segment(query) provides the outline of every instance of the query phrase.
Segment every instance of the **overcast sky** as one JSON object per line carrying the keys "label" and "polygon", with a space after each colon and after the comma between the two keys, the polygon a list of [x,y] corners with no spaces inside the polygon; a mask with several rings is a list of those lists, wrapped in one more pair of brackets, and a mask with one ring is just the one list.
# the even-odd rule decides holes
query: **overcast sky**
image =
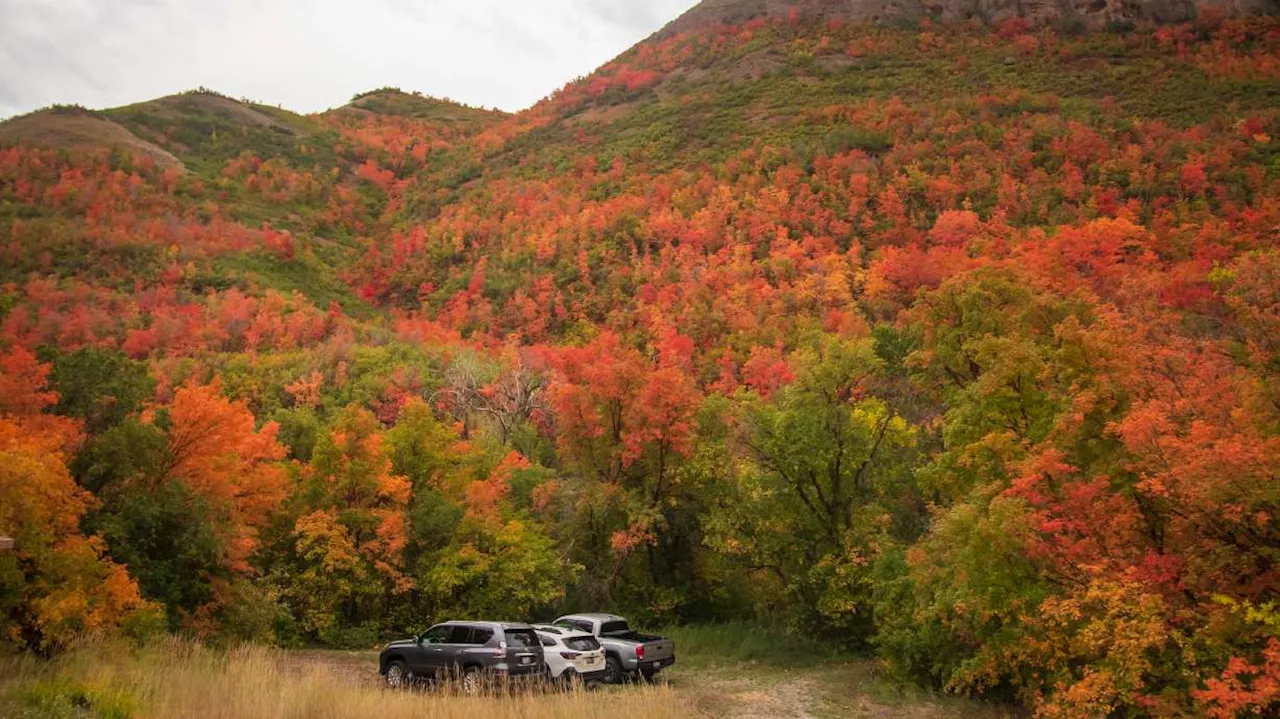
{"label": "overcast sky", "polygon": [[345,104],[354,93],[387,85],[512,112],[529,106],[576,76],[587,74],[695,4],[697,0],[0,0],[0,119],[54,103],[76,103],[93,108],[118,106],[201,86],[307,113]]}

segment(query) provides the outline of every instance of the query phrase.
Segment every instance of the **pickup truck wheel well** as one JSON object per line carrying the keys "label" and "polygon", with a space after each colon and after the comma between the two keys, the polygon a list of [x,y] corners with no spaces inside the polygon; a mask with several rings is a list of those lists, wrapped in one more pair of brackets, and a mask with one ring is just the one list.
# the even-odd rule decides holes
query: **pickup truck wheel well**
{"label": "pickup truck wheel well", "polygon": [[406,663],[404,657],[398,654],[394,654],[386,657],[383,661],[380,668],[382,674],[386,674],[387,671],[391,664],[397,662]]}

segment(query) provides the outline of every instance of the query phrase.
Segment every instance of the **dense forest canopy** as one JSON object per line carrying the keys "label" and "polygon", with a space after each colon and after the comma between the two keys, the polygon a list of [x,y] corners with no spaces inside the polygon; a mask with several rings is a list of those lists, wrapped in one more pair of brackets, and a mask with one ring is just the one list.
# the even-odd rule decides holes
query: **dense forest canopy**
{"label": "dense forest canopy", "polygon": [[0,643],[51,653],[88,630],[181,631],[212,639],[361,646],[450,617],[543,618],[563,609],[615,609],[647,623],[752,619],[877,652],[897,674],[964,693],[1022,702],[1044,716],[1236,716],[1273,711],[1280,700],[1280,481],[1280,25],[1273,17],[1231,18],[1207,11],[1185,24],[1115,23],[1097,31],[1066,23],[875,25],[795,12],[669,29],[526,111],[509,116],[386,88],[325,114],[303,116],[202,90],[103,112],[59,106],[0,125],[0,532],[17,540],[0,558]]}

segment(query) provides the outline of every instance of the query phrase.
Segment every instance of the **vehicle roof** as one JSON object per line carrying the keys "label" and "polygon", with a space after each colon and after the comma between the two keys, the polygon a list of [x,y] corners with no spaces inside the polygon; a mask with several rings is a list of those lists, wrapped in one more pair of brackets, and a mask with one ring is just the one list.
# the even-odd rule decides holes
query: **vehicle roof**
{"label": "vehicle roof", "polygon": [[450,621],[440,622],[432,626],[473,626],[496,627],[504,629],[533,629],[532,625],[526,623],[520,622],[490,621],[452,620]]}
{"label": "vehicle roof", "polygon": [[557,621],[564,619],[583,619],[602,622],[609,621],[626,621],[624,617],[608,613],[580,613],[578,614],[571,614],[562,616]]}
{"label": "vehicle roof", "polygon": [[535,624],[534,628],[536,632],[555,636],[556,638],[567,639],[581,638],[583,637],[594,638],[591,634],[577,630],[569,630],[565,628],[552,625],[540,624]]}

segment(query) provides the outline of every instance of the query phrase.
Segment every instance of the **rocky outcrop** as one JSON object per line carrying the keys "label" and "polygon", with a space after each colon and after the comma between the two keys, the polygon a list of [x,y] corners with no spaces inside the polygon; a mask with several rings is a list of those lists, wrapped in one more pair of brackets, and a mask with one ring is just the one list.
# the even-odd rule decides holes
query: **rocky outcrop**
{"label": "rocky outcrop", "polygon": [[1010,18],[1021,17],[1036,25],[1076,22],[1090,28],[1100,28],[1114,22],[1151,23],[1183,22],[1192,19],[1202,10],[1211,8],[1229,15],[1280,13],[1280,0],[704,0],[658,33],[658,38],[717,24],[737,25],[755,18],[784,18],[794,13],[807,18],[837,18],[852,22],[890,23],[929,19],[943,23],[976,21],[994,24]]}

